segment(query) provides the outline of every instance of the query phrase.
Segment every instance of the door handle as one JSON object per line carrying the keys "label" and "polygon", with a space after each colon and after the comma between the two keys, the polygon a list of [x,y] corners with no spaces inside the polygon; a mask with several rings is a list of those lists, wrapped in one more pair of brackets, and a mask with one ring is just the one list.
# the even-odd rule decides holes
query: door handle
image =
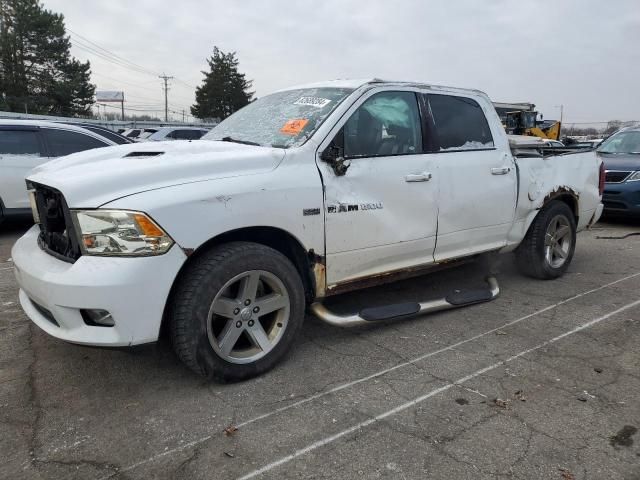
{"label": "door handle", "polygon": [[416,174],[409,174],[405,176],[405,181],[408,182],[425,182],[431,180],[432,176],[432,174],[427,172],[422,172],[424,173]]}
{"label": "door handle", "polygon": [[492,175],[504,175],[509,173],[511,169],[509,168],[511,167],[495,167],[497,168],[492,168],[491,171]]}

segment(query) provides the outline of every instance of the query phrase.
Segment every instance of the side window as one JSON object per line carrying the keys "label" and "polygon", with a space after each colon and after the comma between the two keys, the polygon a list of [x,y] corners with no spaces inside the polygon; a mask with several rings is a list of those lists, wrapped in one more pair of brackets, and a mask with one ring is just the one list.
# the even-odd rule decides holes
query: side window
{"label": "side window", "polygon": [[107,146],[107,144],[87,135],[76,132],[64,130],[45,128],[41,130],[49,147],[50,155],[55,157],[67,155],[86,150]]}
{"label": "side window", "polygon": [[178,131],[176,130],[170,131],[172,132],[167,133],[165,138],[172,139],[177,139],[179,138],[177,134],[178,134]]}
{"label": "side window", "polygon": [[122,144],[129,143],[125,139],[118,135],[114,132],[104,129],[99,129],[87,126],[83,127],[93,132],[114,142],[118,144]]}
{"label": "side window", "polygon": [[440,151],[455,150],[472,150],[493,148],[494,144],[489,125],[482,109],[475,100],[463,97],[429,94],[428,99],[430,108],[433,118],[439,142]]}
{"label": "side window", "polygon": [[21,130],[0,130],[0,155],[22,155],[41,156],[41,151],[37,131]]}
{"label": "side window", "polygon": [[349,119],[343,128],[344,136],[344,156],[348,158],[360,157],[384,156],[422,153],[422,138],[420,118],[416,94],[412,92],[382,92],[372,96],[363,103]]}

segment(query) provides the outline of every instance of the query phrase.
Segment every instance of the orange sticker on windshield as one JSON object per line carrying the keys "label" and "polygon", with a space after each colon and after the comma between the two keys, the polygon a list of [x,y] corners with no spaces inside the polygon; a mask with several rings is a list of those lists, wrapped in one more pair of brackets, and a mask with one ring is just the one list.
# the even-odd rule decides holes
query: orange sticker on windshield
{"label": "orange sticker on windshield", "polygon": [[292,135],[296,135],[300,133],[306,125],[308,123],[308,119],[291,119],[293,120],[288,120],[280,130],[280,132],[285,134]]}

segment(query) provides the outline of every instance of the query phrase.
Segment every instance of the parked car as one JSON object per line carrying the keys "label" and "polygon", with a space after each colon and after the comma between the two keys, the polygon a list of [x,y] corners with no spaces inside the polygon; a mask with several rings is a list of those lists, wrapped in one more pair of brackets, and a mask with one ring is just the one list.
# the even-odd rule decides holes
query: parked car
{"label": "parked car", "polygon": [[126,129],[119,133],[124,136],[133,140],[135,138],[141,133],[142,129],[138,128],[128,128],[130,129]]}
{"label": "parked car", "polygon": [[69,125],[79,126],[108,139],[112,141],[116,144],[122,144],[133,143],[133,140],[124,136],[119,133],[102,126],[89,123],[71,122],[57,122]]}
{"label": "parked car", "polygon": [[133,140],[138,142],[142,141],[146,141],[151,135],[155,134],[158,130],[157,128],[146,128],[141,131],[141,133]]}
{"label": "parked car", "polygon": [[554,147],[559,148],[563,148],[566,146],[561,141],[550,139],[542,139],[546,146]]}
{"label": "parked car", "polygon": [[571,148],[582,149],[594,149],[598,147],[603,140],[604,139],[591,139],[593,140],[588,140],[576,142],[569,145]]}
{"label": "parked car", "polygon": [[79,126],[53,122],[29,120],[0,120],[0,222],[4,218],[21,215],[32,215],[25,183],[25,177],[30,170],[37,166],[54,158],[82,151],[117,144],[113,140],[95,132]]}
{"label": "parked car", "polygon": [[159,130],[156,128],[131,128],[133,129],[128,129],[122,132],[122,135],[134,141],[138,141],[146,138]]}
{"label": "parked car", "polygon": [[193,127],[162,127],[156,132],[146,138],[146,141],[155,141],[178,140],[195,140],[199,139],[208,132],[209,129]]}
{"label": "parked car", "polygon": [[164,321],[179,358],[193,370],[214,379],[238,380],[257,375],[274,366],[296,342],[308,304],[317,317],[334,325],[349,326],[385,321],[492,300],[500,292],[494,278],[484,290],[457,290],[438,300],[413,299],[403,304],[364,308],[357,314],[338,314],[322,303],[325,297],[402,278],[481,254],[515,251],[518,267],[526,274],[539,279],[556,279],[568,269],[576,244],[576,233],[599,220],[604,171],[592,151],[543,158],[529,140],[511,145],[489,98],[479,91],[374,80],[327,82],[267,94],[226,119],[197,142],[145,143],[86,153],[38,169],[28,177],[38,223],[15,243],[12,252],[21,306],[37,326],[52,335],[70,342],[90,345],[125,346],[156,341]]}
{"label": "parked car", "polygon": [[622,129],[605,140],[597,150],[597,153],[604,163],[606,172],[606,181],[603,199],[605,213],[610,216],[640,217],[640,127]]}

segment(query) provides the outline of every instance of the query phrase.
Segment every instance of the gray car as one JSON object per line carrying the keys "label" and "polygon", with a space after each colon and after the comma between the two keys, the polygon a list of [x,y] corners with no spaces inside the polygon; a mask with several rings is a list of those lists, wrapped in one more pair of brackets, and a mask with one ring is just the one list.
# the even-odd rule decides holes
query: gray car
{"label": "gray car", "polygon": [[194,127],[162,127],[156,132],[145,139],[140,140],[143,141],[155,141],[178,140],[197,140],[207,133],[209,129]]}

